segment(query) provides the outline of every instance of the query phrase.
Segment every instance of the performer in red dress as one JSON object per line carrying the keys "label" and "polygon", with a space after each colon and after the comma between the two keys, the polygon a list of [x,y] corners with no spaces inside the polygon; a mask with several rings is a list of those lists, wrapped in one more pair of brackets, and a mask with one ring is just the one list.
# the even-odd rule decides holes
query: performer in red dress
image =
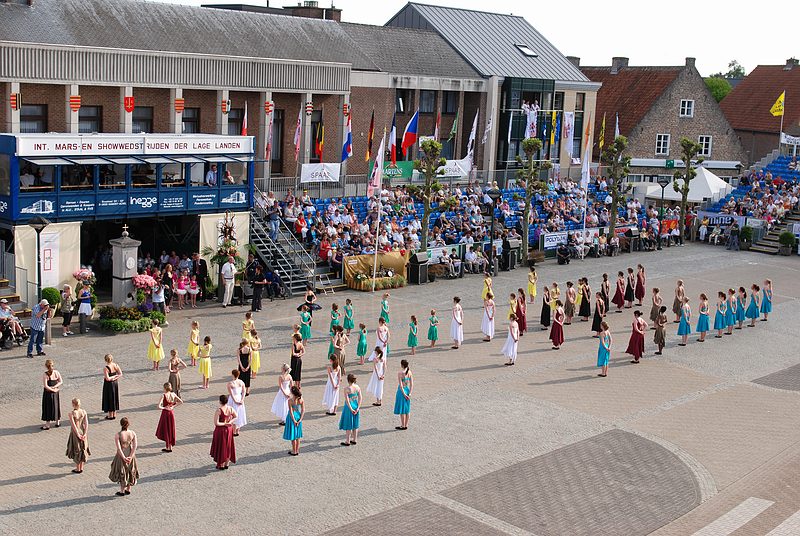
{"label": "performer in red dress", "polygon": [[556,300],[556,308],[550,334],[550,338],[553,344],[552,349],[558,350],[564,342],[564,336],[563,325],[565,318],[565,314],[561,300]]}
{"label": "performer in red dress", "polygon": [[644,335],[648,328],[647,322],[642,318],[642,314],[640,310],[636,310],[634,313],[634,319],[632,323],[632,331],[626,352],[635,358],[630,363],[638,363],[644,352],[644,345],[645,339]]}
{"label": "performer in red dress", "polygon": [[623,272],[619,270],[616,285],[616,290],[611,302],[617,306],[616,312],[621,312],[625,304],[625,299],[624,295],[625,291],[625,276]]}
{"label": "performer in red dress", "polygon": [[228,395],[220,395],[219,400],[220,407],[216,410],[214,418],[215,428],[213,434],[210,454],[219,470],[227,469],[230,462],[236,463],[236,456],[232,422],[238,417],[236,411],[227,404],[228,399]]}
{"label": "performer in red dress", "polygon": [[635,305],[642,306],[642,301],[646,294],[646,276],[645,269],[642,264],[638,264],[637,267],[636,283],[635,288],[635,297],[638,303]]}
{"label": "performer in red dress", "polygon": [[526,316],[527,308],[525,291],[521,288],[518,289],[516,311],[517,321],[519,329],[519,335],[522,336],[527,330]]}
{"label": "performer in red dress", "polygon": [[173,409],[183,401],[176,394],[172,392],[172,385],[168,382],[163,385],[164,392],[158,406],[162,411],[155,435],[159,439],[165,442],[166,446],[161,450],[164,452],[172,452],[172,448],[176,443],[176,429]]}

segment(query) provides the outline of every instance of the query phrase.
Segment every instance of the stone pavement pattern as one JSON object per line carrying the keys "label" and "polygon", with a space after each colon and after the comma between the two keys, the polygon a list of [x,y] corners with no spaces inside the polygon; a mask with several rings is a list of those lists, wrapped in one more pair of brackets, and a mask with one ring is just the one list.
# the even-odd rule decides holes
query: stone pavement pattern
{"label": "stone pavement pattern", "polygon": [[[503,367],[504,317],[495,342],[480,343],[480,276],[391,291],[392,346],[383,407],[375,409],[366,393],[359,445],[344,449],[337,417],[326,417],[322,408],[329,303],[354,299],[356,322],[365,321],[373,344],[379,297],[350,292],[322,298],[304,368],[304,391],[307,411],[300,457],[293,458],[269,409],[277,387],[276,370],[289,358],[288,327],[297,321],[296,302],[272,302],[255,319],[266,348],[262,353],[262,369],[247,400],[248,423],[237,440],[238,463],[226,472],[216,472],[208,454],[215,404],[233,367],[244,309],[213,306],[171,314],[164,345],[184,353],[191,319],[200,320],[202,334],[214,337],[214,377],[209,391],[200,390],[196,369],[183,371],[185,405],[177,409],[178,443],[173,454],[163,454],[154,433],[159,414],[156,407],[167,372],[151,372],[145,356],[147,335],[58,337],[48,352],[64,377],[61,409],[66,415],[70,397],[80,396],[91,418],[90,442],[93,453],[82,476],[73,475],[64,453],[68,428],[39,432],[42,359],[29,360],[18,350],[0,353],[0,399],[5,411],[0,426],[0,533],[39,534],[43,525],[64,527],[65,533],[107,534],[110,517],[124,519],[127,535],[163,533],[166,527],[196,534],[319,534],[346,526],[351,534],[427,533],[456,534],[648,534],[692,534],[752,497],[774,503],[738,529],[734,534],[764,534],[789,519],[800,506],[800,491],[790,484],[800,475],[798,418],[800,398],[796,390],[796,328],[799,315],[798,260],[746,253],[730,254],[718,248],[691,246],[538,268],[541,284],[587,276],[596,288],[602,275],[642,263],[648,268],[648,287],[659,286],[668,298],[678,277],[684,279],[694,306],[699,293],[774,279],[775,313],[770,320],[726,338],[680,348],[671,323],[665,356],[652,357],[652,332],[648,333],[645,363],[631,366],[623,353],[630,331],[631,312],[608,315],[615,341],[609,378],[596,378],[596,347],[586,322],[566,327],[566,344],[560,352],[551,351],[546,332],[537,331],[539,301],[529,309],[530,332],[522,339],[517,367]],[[107,478],[118,422],[104,422],[100,408],[102,354],[112,351],[125,372],[121,382],[121,416],[129,416],[140,438],[139,466],[142,478],[130,497],[117,499]],[[442,340],[436,349],[421,347],[411,361],[416,383],[409,431],[394,431],[394,376],[404,355],[409,314],[417,314],[425,334],[429,308],[439,309]],[[448,350],[450,298],[457,293],[464,299],[466,345],[459,352]],[[517,269],[494,279],[500,318],[505,316],[507,294],[526,284],[526,271]],[[355,339],[348,356],[348,372],[355,372],[365,390],[371,368],[354,363]],[[637,496],[643,501],[632,516],[625,509]]]}

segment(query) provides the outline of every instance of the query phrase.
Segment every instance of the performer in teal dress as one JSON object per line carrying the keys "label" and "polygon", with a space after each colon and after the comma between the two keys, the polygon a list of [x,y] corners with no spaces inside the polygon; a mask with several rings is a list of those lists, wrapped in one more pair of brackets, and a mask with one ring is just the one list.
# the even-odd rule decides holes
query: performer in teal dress
{"label": "performer in teal dress", "polygon": [[408,347],[411,348],[411,354],[414,355],[415,353],[415,349],[418,345],[418,339],[417,335],[418,329],[417,320],[416,316],[412,315],[411,317],[411,321],[409,325],[409,332],[407,342]]}
{"label": "performer in teal dress", "polygon": [[683,298],[683,304],[680,309],[681,315],[677,334],[682,337],[682,342],[678,344],[681,346],[686,346],[688,337],[691,332],[691,327],[690,323],[691,317],[691,308],[689,304],[689,298],[685,296]]}
{"label": "performer in teal dress", "polygon": [[611,336],[608,330],[608,325],[605,321],[601,323],[601,329],[602,329],[598,348],[597,361],[597,367],[601,367],[601,372],[597,375],[601,377],[606,377],[609,364],[611,343]]}
{"label": "performer in teal dress", "polygon": [[773,295],[772,284],[771,280],[768,279],[764,281],[764,287],[762,290],[762,298],[760,307],[760,311],[763,315],[762,321],[768,321],[768,315],[772,310],[772,301]]}
{"label": "performer in teal dress", "polygon": [[389,297],[389,293],[385,293],[381,302],[381,309],[380,318],[383,318],[387,325],[390,323],[389,312],[389,303],[388,301]]}
{"label": "performer in teal dress", "polygon": [[312,318],[308,310],[304,308],[300,315],[300,334],[304,342],[311,338],[311,322]]}
{"label": "performer in teal dress", "polygon": [[291,441],[291,448],[290,455],[295,456],[299,455],[299,446],[300,440],[303,436],[302,421],[304,414],[304,403],[300,389],[298,386],[292,386],[290,390],[292,395],[288,401],[289,411],[285,421],[285,426],[282,439]]}
{"label": "performer in teal dress", "polygon": [[438,324],[439,322],[435,310],[431,310],[431,315],[429,318],[430,326],[427,335],[427,339],[431,342],[430,346],[434,347],[436,342],[438,339]]}
{"label": "performer in teal dress", "polygon": [[359,340],[358,340],[356,353],[360,364],[364,364],[365,357],[367,353],[367,330],[365,325],[362,322],[359,326]]}
{"label": "performer in teal dress", "polygon": [[354,319],[354,311],[352,305],[351,299],[348,298],[344,307],[344,318],[343,327],[346,331],[349,336],[351,330],[355,328]]}
{"label": "performer in teal dress", "polygon": [[710,321],[708,305],[705,294],[701,294],[701,302],[699,308],[698,315],[698,319],[696,327],[696,332],[700,333],[702,338],[702,334],[710,330]]}
{"label": "performer in teal dress", "polygon": [[760,314],[759,295],[759,289],[758,285],[752,285],[751,290],[750,297],[750,301],[747,308],[746,313],[746,318],[751,320],[749,327],[754,327],[754,322],[758,319]]}
{"label": "performer in teal dress", "polygon": [[746,291],[743,287],[739,287],[738,292],[737,300],[736,319],[738,325],[735,329],[742,329],[743,323],[746,319],[747,297]]}
{"label": "performer in teal dress", "polygon": [[394,414],[400,416],[400,425],[395,429],[402,430],[407,429],[409,415],[410,413],[410,398],[413,387],[413,381],[408,362],[406,359],[400,361],[401,370],[398,374],[398,386],[395,399]]}
{"label": "performer in teal dress", "polygon": [[731,334],[736,322],[736,304],[735,291],[729,288],[727,302],[726,304],[727,308],[725,318],[726,325],[728,330],[725,334]]}
{"label": "performer in teal dress", "polygon": [[334,334],[334,327],[341,325],[341,315],[338,309],[338,304],[333,303],[331,307],[331,319],[329,329],[329,334],[332,335]]}
{"label": "performer in teal dress", "polygon": [[360,426],[360,415],[358,399],[359,392],[348,393],[345,399],[340,418],[339,429],[344,431],[357,430]]}
{"label": "performer in teal dress", "polygon": [[726,316],[727,314],[727,302],[724,292],[719,292],[718,295],[719,300],[716,305],[716,309],[714,323],[714,329],[718,332],[715,338],[722,338],[722,332],[727,326]]}

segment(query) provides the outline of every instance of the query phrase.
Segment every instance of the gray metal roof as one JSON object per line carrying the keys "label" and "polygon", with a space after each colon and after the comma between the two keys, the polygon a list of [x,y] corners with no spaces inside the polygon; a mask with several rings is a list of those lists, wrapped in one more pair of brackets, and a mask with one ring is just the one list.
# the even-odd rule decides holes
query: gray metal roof
{"label": "gray metal roof", "polygon": [[438,34],[431,31],[407,28],[378,26],[349,23],[341,23],[342,28],[382,71],[397,74],[407,74],[451,78],[467,78],[478,79],[482,76]]}
{"label": "gray metal roof", "polygon": [[[516,16],[414,3],[409,3],[388,22],[386,26],[400,26],[435,30],[447,40],[478,72],[487,77],[494,75],[508,77],[532,78],[562,81],[588,82],[587,78],[541,34],[522,17]],[[539,57],[526,57],[515,45],[527,45]]]}
{"label": "gray metal roof", "polygon": [[362,52],[336,22],[287,16],[205,8],[173,4],[124,0],[36,0],[32,6],[0,3],[0,41],[152,51],[160,51],[323,62],[347,63],[360,70],[377,70],[377,66]]}

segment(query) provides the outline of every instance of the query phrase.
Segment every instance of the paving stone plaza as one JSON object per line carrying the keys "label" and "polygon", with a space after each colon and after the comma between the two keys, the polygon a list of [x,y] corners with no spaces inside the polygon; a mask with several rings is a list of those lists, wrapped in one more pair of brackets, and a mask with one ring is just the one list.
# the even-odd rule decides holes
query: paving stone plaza
{"label": "paving stone plaza", "polygon": [[[19,535],[61,532],[65,534],[324,534],[705,535],[800,534],[800,425],[800,362],[795,345],[800,310],[797,257],[775,257],[695,245],[654,252],[539,266],[540,295],[528,314],[529,333],[522,338],[516,367],[503,367],[505,297],[527,282],[524,268],[502,273],[493,281],[499,305],[498,337],[488,344],[480,341],[480,276],[394,290],[391,299],[392,346],[383,407],[373,407],[366,391],[358,445],[344,448],[337,417],[326,416],[322,404],[329,304],[353,299],[356,322],[367,323],[371,345],[379,311],[379,296],[351,291],[322,297],[305,359],[303,389],[307,413],[299,457],[290,457],[271,409],[280,364],[289,360],[289,327],[297,321],[297,300],[275,301],[255,316],[264,344],[261,370],[246,401],[249,422],[237,439],[238,462],[228,471],[216,471],[209,455],[214,411],[234,362],[244,308],[208,304],[197,310],[173,311],[164,332],[165,347],[184,353],[192,319],[215,340],[211,389],[202,391],[196,368],[183,371],[183,405],[175,409],[178,439],[174,452],[166,455],[154,435],[160,411],[156,408],[167,371],[153,372],[146,358],[147,334],[56,337],[46,351],[65,379],[60,398],[64,416],[71,398],[80,397],[90,417],[89,442],[92,454],[82,475],[71,474],[72,463],[64,454],[70,426],[39,430],[42,358],[26,359],[23,347],[0,353],[0,395],[4,410],[0,430],[0,533]],[[537,330],[542,284],[587,278],[595,289],[603,272],[613,274],[639,262],[648,268],[648,289],[658,285],[670,302],[676,279],[682,278],[694,305],[698,295],[773,279],[775,309],[769,320],[723,338],[679,347],[675,324],[670,323],[664,356],[653,356],[652,331],[647,334],[644,363],[633,367],[624,351],[630,332],[631,310],[607,315],[615,339],[608,378],[596,377],[597,342],[586,322],[565,326],[566,342],[560,351],[551,350],[547,332]],[[104,420],[101,406],[103,354],[111,351],[122,368],[120,417],[128,417],[139,438],[139,481],[129,497],[114,497],[117,486],[108,480],[118,422]],[[402,357],[410,360],[415,382],[409,430],[395,431],[393,380]],[[409,315],[426,318],[433,307],[442,319],[440,348],[419,347],[415,357],[405,347]],[[452,296],[462,296],[465,312],[465,344],[459,351],[448,349],[449,313]],[[371,369],[350,359],[347,366],[365,389]]]}

